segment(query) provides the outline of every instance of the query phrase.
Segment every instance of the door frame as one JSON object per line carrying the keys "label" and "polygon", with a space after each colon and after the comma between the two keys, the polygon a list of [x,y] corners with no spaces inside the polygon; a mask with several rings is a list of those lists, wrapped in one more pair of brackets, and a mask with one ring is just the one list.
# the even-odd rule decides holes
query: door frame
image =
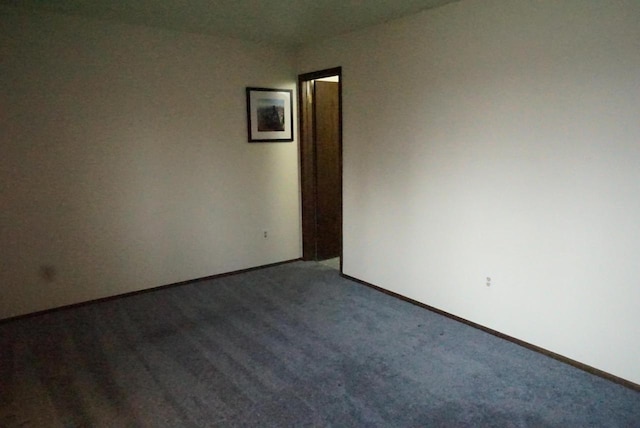
{"label": "door frame", "polygon": [[343,174],[342,147],[342,67],[337,67],[298,75],[299,146],[300,158],[301,196],[302,236],[302,260],[315,260],[317,256],[317,218],[316,214],[317,202],[317,170],[315,136],[315,125],[309,115],[313,114],[315,107],[313,98],[309,104],[308,99],[304,92],[307,88],[307,82],[318,79],[334,76],[339,76],[338,96],[339,122],[339,151],[340,199],[339,205],[340,217],[340,269],[342,273],[343,244],[342,235],[343,231],[342,180]]}

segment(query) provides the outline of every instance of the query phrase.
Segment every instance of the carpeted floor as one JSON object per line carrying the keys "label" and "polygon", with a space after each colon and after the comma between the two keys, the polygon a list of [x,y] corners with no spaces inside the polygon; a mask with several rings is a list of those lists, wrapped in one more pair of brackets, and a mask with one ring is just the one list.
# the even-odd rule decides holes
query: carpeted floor
{"label": "carpeted floor", "polygon": [[626,388],[521,347],[340,277],[336,270],[315,262],[297,262],[22,319],[0,324],[0,427],[108,427],[303,426],[544,427],[640,427],[640,393]]}

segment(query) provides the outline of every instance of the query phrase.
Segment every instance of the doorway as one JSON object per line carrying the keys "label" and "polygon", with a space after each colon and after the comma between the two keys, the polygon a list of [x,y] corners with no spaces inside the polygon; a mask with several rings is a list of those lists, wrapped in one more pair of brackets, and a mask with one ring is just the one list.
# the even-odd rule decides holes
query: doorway
{"label": "doorway", "polygon": [[303,260],[314,260],[319,261],[340,258],[340,271],[342,266],[342,84],[341,67],[299,75],[298,80],[298,98],[300,109],[300,139]]}

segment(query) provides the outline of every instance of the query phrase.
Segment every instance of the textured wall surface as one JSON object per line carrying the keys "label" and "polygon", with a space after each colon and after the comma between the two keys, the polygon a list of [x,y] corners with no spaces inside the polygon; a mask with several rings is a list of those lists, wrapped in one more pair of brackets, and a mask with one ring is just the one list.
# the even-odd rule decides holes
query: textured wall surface
{"label": "textured wall surface", "polygon": [[557,1],[467,0],[308,47],[300,52],[299,67],[303,72],[337,66],[343,66],[344,130],[344,273],[638,383],[640,379],[640,313],[637,309],[640,298],[640,222],[640,120],[640,3],[633,1]]}
{"label": "textured wall surface", "polygon": [[[299,188],[297,144],[247,144],[245,86],[295,88],[295,75],[291,54],[258,44],[46,14],[19,15],[7,8],[1,9],[2,113],[0,120],[0,231],[0,318],[300,257]],[[263,230],[269,230],[269,239],[264,239]]]}

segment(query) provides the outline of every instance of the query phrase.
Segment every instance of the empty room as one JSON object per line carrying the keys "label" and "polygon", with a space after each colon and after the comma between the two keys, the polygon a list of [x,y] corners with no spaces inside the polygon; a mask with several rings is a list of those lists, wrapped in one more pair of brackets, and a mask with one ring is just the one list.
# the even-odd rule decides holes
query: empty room
{"label": "empty room", "polygon": [[[640,426],[640,5],[637,0],[599,0],[205,1],[138,0],[93,2],[78,1],[0,0],[0,427],[133,426]],[[328,263],[316,254],[322,214],[308,215],[319,199],[321,135],[328,134],[315,113],[323,86],[335,88],[336,179],[330,185],[340,200],[336,208],[337,251]],[[259,128],[260,105],[268,105],[268,128]]]}

